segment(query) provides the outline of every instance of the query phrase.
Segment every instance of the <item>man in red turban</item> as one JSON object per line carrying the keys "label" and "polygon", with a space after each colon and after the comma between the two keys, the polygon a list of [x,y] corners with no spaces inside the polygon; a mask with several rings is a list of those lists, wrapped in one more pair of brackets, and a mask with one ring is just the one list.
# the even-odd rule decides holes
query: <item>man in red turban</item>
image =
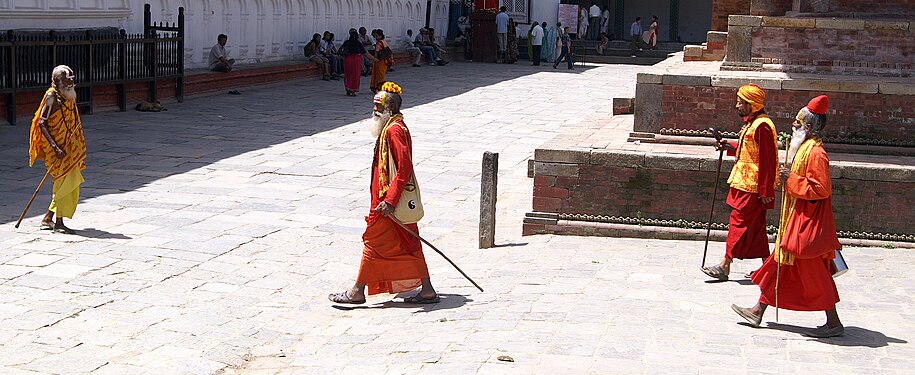
{"label": "man in red turban", "polygon": [[767,306],[774,305],[779,308],[801,311],[826,311],[827,323],[803,334],[807,336],[821,338],[840,336],[845,332],[835,307],[839,297],[832,275],[831,265],[837,249],[841,247],[837,237],[832,208],[829,160],[820,137],[825,126],[828,101],[827,96],[819,96],[810,101],[808,105],[800,110],[793,124],[793,135],[786,159],[791,168],[781,167],[779,173],[784,189],[780,227],[776,241],[776,249],[759,270],[753,274],[752,281],[760,286],[761,294],[757,304],[749,309],[732,305],[733,310],[755,327],[759,326]]}
{"label": "man in red turban", "polygon": [[[728,280],[732,259],[765,259],[769,254],[768,240],[766,230],[766,210],[774,208],[774,189],[776,184],[777,160],[777,143],[775,126],[765,112],[766,93],[757,85],[750,83],[738,89],[736,108],[745,123],[740,132],[737,144],[730,143],[735,151],[728,151],[729,155],[736,156],[736,162],[728,179],[730,187],[726,202],[733,208],[730,216],[725,258],[718,265],[703,268],[703,273],[720,280]],[[725,145],[719,144],[719,149]]]}
{"label": "man in red turban", "polygon": [[[369,295],[384,293],[399,293],[422,287],[418,293],[403,300],[408,303],[430,304],[439,302],[440,298],[433,288],[419,239],[394,222],[393,213],[413,172],[412,157],[412,141],[401,111],[402,89],[392,82],[385,82],[373,98],[374,106],[372,135],[377,137],[371,177],[371,210],[366,219],[367,227],[363,235],[364,246],[360,268],[354,285],[345,291],[328,295],[330,300],[337,303],[361,304],[366,302],[366,288]],[[414,234],[419,232],[415,223],[405,224]],[[392,163],[396,171],[389,170]]]}

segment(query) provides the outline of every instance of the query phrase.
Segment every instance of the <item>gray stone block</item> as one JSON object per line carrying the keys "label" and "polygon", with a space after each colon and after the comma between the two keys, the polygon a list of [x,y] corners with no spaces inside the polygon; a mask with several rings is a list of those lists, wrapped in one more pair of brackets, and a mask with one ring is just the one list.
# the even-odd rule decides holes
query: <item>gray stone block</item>
{"label": "gray stone block", "polygon": [[723,77],[713,76],[711,79],[711,86],[716,87],[723,87],[738,88],[749,83],[753,83],[756,84],[762,88],[768,90],[782,90],[782,79],[762,78],[738,77]]}
{"label": "gray stone block", "polygon": [[498,195],[497,191],[498,177],[498,153],[484,152],[482,163],[481,185],[480,208],[479,239],[479,249],[490,248],[494,246],[494,242],[496,223],[496,204]]}
{"label": "gray stone block", "polygon": [[[729,26],[728,32],[726,61],[741,62],[750,62],[752,55],[752,27],[748,26]],[[736,16],[731,16],[732,18]]]}
{"label": "gray stone block", "polygon": [[667,85],[675,85],[698,86],[711,86],[711,76],[695,75],[667,74],[664,74],[662,80],[662,84]]}
{"label": "gray stone block", "polygon": [[763,17],[759,16],[739,15],[730,15],[728,18],[728,30],[730,31],[733,26],[739,26],[756,27],[760,26]]}
{"label": "gray stone block", "polygon": [[692,170],[698,171],[700,168],[700,161],[705,158],[692,155],[680,154],[647,154],[645,157],[645,164],[647,168],[652,169]]}
{"label": "gray stone block", "polygon": [[896,95],[915,95],[915,84],[901,83],[883,82],[885,83],[879,83],[879,93],[883,94]]}
{"label": "gray stone block", "polygon": [[655,133],[660,132],[661,124],[662,84],[652,84],[638,83],[636,86],[636,94],[633,131]]}
{"label": "gray stone block", "polygon": [[662,83],[662,74],[644,73],[637,73],[637,83],[659,84]]}
{"label": "gray stone block", "polygon": [[838,19],[820,18],[816,18],[816,28],[821,29],[830,29],[853,30],[864,30],[865,26],[865,20],[845,19]]}
{"label": "gray stone block", "polygon": [[534,160],[541,162],[553,162],[564,163],[585,164],[590,163],[590,150],[556,149],[536,149]]}
{"label": "gray stone block", "polygon": [[840,91],[840,86],[838,81],[830,80],[786,80],[782,82],[782,89],[787,90],[823,91]]}
{"label": "gray stone block", "polygon": [[646,153],[642,152],[612,151],[602,151],[592,151],[591,164],[608,166],[631,167],[645,167],[645,163]]}

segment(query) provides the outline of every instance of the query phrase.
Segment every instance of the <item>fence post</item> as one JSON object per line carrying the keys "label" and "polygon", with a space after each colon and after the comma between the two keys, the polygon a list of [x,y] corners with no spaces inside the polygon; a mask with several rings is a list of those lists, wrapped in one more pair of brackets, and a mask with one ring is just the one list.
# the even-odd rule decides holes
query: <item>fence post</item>
{"label": "fence post", "polygon": [[496,217],[497,186],[498,172],[498,153],[484,152],[482,164],[480,207],[479,242],[479,249],[495,247],[494,239],[495,235]]}
{"label": "fence post", "polygon": [[8,64],[9,68],[11,93],[7,97],[7,112],[8,122],[12,125],[16,125],[16,94],[18,83],[18,75],[16,63],[17,59],[16,52],[16,45],[15,32],[12,30],[8,30],[7,35],[10,42],[10,51]]}
{"label": "fence post", "polygon": [[87,48],[88,62],[86,70],[86,77],[85,79],[88,84],[88,107],[87,114],[93,114],[93,90],[94,72],[93,43],[93,37],[92,30],[86,30]]}
{"label": "fence post", "polygon": [[185,25],[185,7],[179,7],[178,24],[178,49],[177,54],[178,74],[176,92],[176,97],[179,102],[183,102],[184,96],[184,59]]}
{"label": "fence post", "polygon": [[125,29],[120,29],[120,37],[118,41],[118,58],[119,62],[118,67],[119,71],[118,72],[121,83],[117,85],[118,91],[118,102],[119,110],[122,112],[126,111],[127,103],[127,37]]}

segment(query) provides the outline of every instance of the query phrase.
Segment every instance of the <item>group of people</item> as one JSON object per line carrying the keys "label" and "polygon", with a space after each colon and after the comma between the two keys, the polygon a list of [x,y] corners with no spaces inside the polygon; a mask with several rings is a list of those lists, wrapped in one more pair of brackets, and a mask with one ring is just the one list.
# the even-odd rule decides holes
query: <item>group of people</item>
{"label": "group of people", "polygon": [[[725,256],[719,264],[703,268],[703,272],[718,280],[728,280],[733,259],[763,259],[762,267],[746,275],[762,290],[756,305],[749,308],[732,305],[732,309],[754,327],[758,327],[768,306],[801,311],[826,311],[827,323],[804,334],[808,336],[822,338],[842,335],[845,331],[835,308],[839,298],[832,274],[835,270],[832,262],[841,246],[838,240],[832,209],[832,192],[829,163],[821,138],[827,123],[828,96],[817,96],[800,109],[792,125],[793,132],[783,165],[778,161],[776,129],[765,110],[766,92],[755,84],[748,84],[738,89],[736,108],[744,123],[736,142],[721,141],[717,145],[718,150],[728,149],[728,154],[737,159],[728,179],[730,187],[726,202],[731,208]],[[776,236],[774,252],[770,253],[766,228],[766,211],[775,207],[775,189],[779,185],[783,190],[779,230]]]}
{"label": "group of people", "polygon": [[[568,26],[563,27],[559,21],[554,27],[548,27],[547,22],[532,22],[527,35],[528,58],[533,66],[540,66],[541,61],[553,63],[554,68],[565,59],[568,69],[574,69],[571,50],[571,39]],[[518,61],[518,43],[520,28],[506,12],[506,7],[502,6],[495,19],[498,45],[497,63],[503,63],[512,64]]]}

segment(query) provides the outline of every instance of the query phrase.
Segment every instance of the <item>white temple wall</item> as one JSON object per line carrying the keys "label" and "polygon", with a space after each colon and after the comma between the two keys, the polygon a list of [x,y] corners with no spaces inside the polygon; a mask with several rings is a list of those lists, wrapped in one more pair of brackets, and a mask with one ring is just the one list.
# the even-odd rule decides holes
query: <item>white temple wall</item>
{"label": "white temple wall", "polygon": [[[150,3],[152,21],[177,22],[178,7],[184,7],[186,28],[185,55],[186,68],[206,67],[208,53],[220,33],[228,34],[227,53],[241,64],[251,64],[269,61],[304,59],[302,51],[313,33],[333,32],[339,44],[348,37],[348,29],[363,26],[370,30],[379,28],[385,31],[386,38],[393,47],[400,47],[407,28],[416,31],[425,24],[426,0],[99,0],[83,1],[61,0],[0,0],[0,29],[31,28],[35,29],[105,27],[124,28],[129,34],[142,33],[144,3]],[[441,39],[447,32],[449,0],[433,0],[430,24]]]}

